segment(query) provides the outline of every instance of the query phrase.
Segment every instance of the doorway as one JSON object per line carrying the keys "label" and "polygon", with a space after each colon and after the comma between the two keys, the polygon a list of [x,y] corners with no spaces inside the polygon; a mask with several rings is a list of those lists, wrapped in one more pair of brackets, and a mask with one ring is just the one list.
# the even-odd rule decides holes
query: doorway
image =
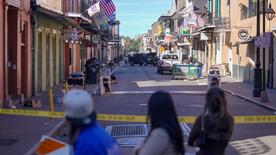
{"label": "doorway", "polygon": [[22,87],[21,88],[21,93],[25,95],[23,96],[27,96],[28,90],[27,84],[28,78],[28,42],[27,44],[28,36],[28,24],[29,23],[25,22],[21,24],[23,24],[23,28],[21,34],[21,83]]}
{"label": "doorway", "polygon": [[57,57],[56,42],[56,38],[55,34],[52,38],[52,50],[53,56],[52,54],[53,60],[52,58],[53,62],[52,65],[53,63],[53,85],[56,85],[57,83],[57,71],[56,73],[57,69]]}
{"label": "doorway", "polygon": [[37,90],[38,92],[42,92],[42,73],[43,75],[42,70],[42,32],[39,31],[38,34],[38,48],[36,52],[37,52],[37,64],[38,62],[37,67],[38,65],[37,74]]}
{"label": "doorway", "polygon": [[18,95],[17,89],[18,81],[17,76],[18,78],[18,68],[19,66],[17,62],[18,46],[17,39],[18,41],[18,9],[14,7],[10,6],[9,5],[8,14],[8,25],[7,29],[8,33],[8,49],[7,54],[8,60],[7,64],[8,70],[8,80],[7,78],[8,84],[8,95]]}
{"label": "doorway", "polygon": [[50,33],[47,33],[46,36],[46,88],[47,90],[51,87],[50,82],[51,81],[50,68],[51,63],[50,60]]}
{"label": "doorway", "polygon": [[232,77],[233,71],[233,64],[232,53],[232,49],[228,48],[228,64],[231,75]]}

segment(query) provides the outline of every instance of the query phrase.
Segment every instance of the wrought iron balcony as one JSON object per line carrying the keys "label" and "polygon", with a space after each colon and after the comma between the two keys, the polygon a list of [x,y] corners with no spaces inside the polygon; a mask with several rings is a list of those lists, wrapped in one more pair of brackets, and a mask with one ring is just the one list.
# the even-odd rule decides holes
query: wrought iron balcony
{"label": "wrought iron balcony", "polygon": [[88,14],[87,9],[88,9],[90,4],[90,0],[65,0],[64,3],[64,14],[69,17],[78,18],[80,18],[88,22],[91,22],[91,19]]}
{"label": "wrought iron balcony", "polygon": [[230,17],[223,17],[219,18],[214,18],[214,22],[217,29],[226,29],[226,30],[230,29]]}

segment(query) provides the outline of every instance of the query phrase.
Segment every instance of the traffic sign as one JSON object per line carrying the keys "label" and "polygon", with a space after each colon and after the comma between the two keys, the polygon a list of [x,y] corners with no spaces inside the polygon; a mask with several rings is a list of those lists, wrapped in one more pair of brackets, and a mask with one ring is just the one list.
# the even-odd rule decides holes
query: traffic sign
{"label": "traffic sign", "polygon": [[43,135],[36,151],[36,154],[41,155],[58,155],[62,154],[63,155],[70,155],[71,150],[72,150],[70,145],[67,144],[55,139],[45,135]]}

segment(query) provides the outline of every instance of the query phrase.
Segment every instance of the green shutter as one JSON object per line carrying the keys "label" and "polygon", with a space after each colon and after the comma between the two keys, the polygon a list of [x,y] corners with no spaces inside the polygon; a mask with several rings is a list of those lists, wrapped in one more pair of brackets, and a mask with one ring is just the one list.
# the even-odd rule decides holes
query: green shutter
{"label": "green shutter", "polygon": [[220,0],[215,0],[215,17],[220,17]]}
{"label": "green shutter", "polygon": [[208,0],[208,11],[211,12],[212,10],[212,1],[210,0]]}

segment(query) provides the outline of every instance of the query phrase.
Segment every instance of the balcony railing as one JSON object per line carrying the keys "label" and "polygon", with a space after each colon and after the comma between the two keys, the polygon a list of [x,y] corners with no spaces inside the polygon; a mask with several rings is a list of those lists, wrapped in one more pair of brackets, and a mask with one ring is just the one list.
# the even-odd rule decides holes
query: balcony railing
{"label": "balcony railing", "polygon": [[206,16],[203,18],[204,22],[204,26],[202,26],[198,29],[203,29],[207,27],[211,27],[217,29],[229,30],[230,28],[230,17],[221,17],[219,18],[210,16]]}
{"label": "balcony railing", "polygon": [[214,18],[214,22],[217,29],[230,29],[230,17],[223,17],[219,18]]}
{"label": "balcony railing", "polygon": [[88,14],[87,10],[89,7],[89,0],[65,0],[64,3],[64,14],[69,17],[76,17],[81,18],[85,20],[90,22],[91,20]]}

